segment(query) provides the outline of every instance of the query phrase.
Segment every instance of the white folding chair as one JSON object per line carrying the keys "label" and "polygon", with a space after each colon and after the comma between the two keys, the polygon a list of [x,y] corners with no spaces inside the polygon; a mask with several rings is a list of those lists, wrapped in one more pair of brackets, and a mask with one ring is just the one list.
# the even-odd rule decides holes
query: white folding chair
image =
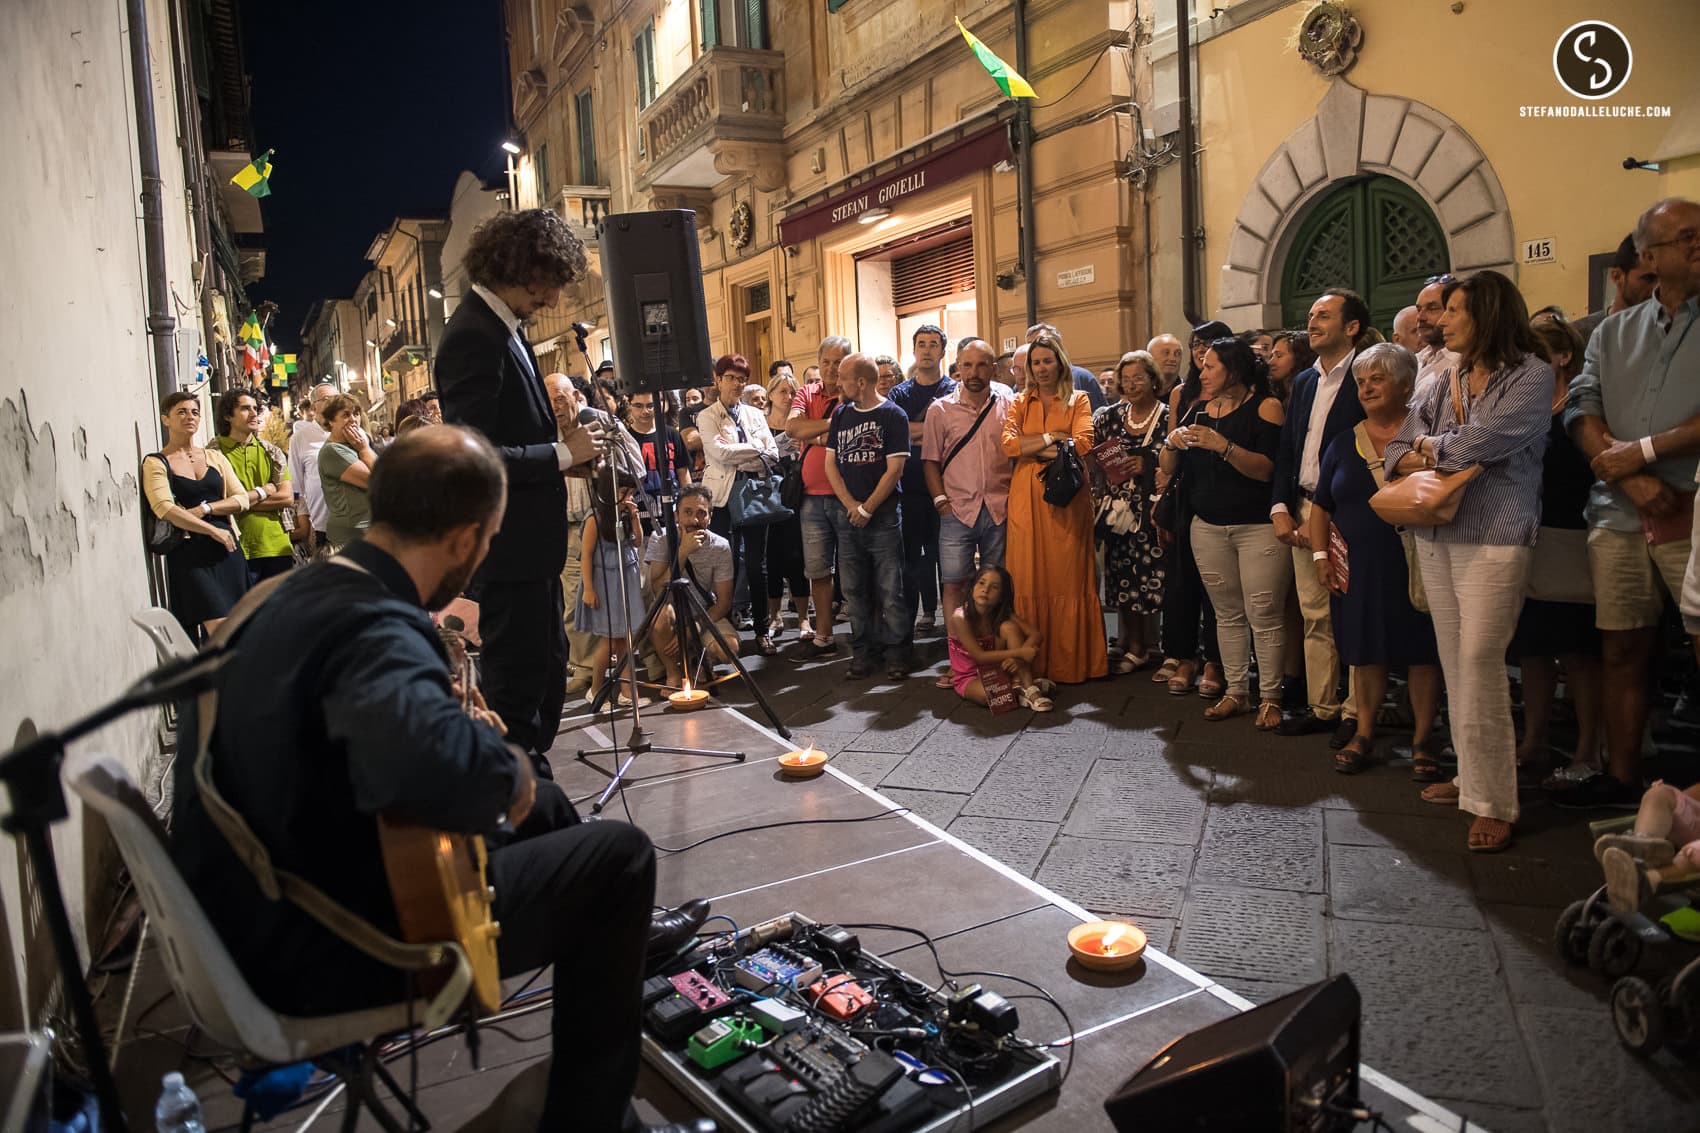
{"label": "white folding chair", "polygon": [[173,614],[161,607],[149,607],[132,615],[132,621],[146,633],[154,644],[161,664],[191,656],[198,650]]}

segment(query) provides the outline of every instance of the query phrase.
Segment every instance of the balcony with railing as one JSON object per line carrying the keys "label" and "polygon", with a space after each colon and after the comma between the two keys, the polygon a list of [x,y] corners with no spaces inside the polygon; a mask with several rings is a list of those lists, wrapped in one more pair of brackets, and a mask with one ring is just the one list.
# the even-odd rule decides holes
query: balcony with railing
{"label": "balcony with railing", "polygon": [[605,187],[570,185],[562,187],[552,203],[556,209],[576,236],[588,246],[593,245],[597,237],[597,225],[611,210],[611,190]]}
{"label": "balcony with railing", "polygon": [[657,185],[706,188],[733,174],[752,174],[757,188],[770,192],[785,184],[784,145],[783,52],[721,46],[708,49],[639,116],[640,152],[636,162],[638,187],[645,190]]}

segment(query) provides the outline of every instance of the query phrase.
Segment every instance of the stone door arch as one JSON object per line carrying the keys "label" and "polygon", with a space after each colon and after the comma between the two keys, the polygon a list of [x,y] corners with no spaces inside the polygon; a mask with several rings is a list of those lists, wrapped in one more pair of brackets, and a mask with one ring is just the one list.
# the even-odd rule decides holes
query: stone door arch
{"label": "stone door arch", "polygon": [[1461,273],[1491,268],[1515,279],[1513,228],[1504,192],[1489,160],[1464,130],[1432,107],[1398,96],[1369,94],[1337,77],[1319,103],[1316,115],[1299,126],[1274,153],[1256,177],[1236,216],[1220,278],[1218,316],[1235,329],[1280,325],[1282,279],[1286,256],[1310,206],[1332,185],[1367,174],[1384,174],[1405,183],[1430,207],[1445,233],[1452,270]]}

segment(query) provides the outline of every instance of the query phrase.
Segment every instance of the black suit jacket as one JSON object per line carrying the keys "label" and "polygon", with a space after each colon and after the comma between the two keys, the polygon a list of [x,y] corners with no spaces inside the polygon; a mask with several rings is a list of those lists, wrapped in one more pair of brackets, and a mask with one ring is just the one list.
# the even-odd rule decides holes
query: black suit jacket
{"label": "black suit jacket", "polygon": [[492,581],[538,581],[560,576],[567,555],[566,489],[554,446],[558,438],[558,427],[529,344],[522,344],[482,298],[469,290],[449,320],[438,347],[435,372],[445,422],[475,428],[499,449],[508,473],[507,510],[478,577]]}
{"label": "black suit jacket", "polygon": [[[1320,377],[1318,367],[1314,365],[1296,377],[1279,441],[1272,481],[1272,507],[1283,503],[1296,520],[1301,496],[1299,479],[1305,439],[1309,429]],[[1360,404],[1351,367],[1357,353],[1355,349],[1347,362],[1345,375],[1324,422],[1320,452],[1324,452],[1336,436],[1365,419],[1366,415]]]}

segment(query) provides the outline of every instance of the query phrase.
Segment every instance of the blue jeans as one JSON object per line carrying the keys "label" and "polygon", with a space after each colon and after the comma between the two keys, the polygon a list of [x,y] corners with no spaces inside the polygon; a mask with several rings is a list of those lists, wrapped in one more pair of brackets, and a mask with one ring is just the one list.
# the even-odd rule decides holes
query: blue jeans
{"label": "blue jeans", "polygon": [[833,499],[832,520],[837,539],[839,568],[849,612],[852,650],[857,658],[870,662],[893,658],[907,637],[908,626],[902,592],[902,539],[898,505],[891,501],[877,511],[865,527],[853,527],[844,508]]}
{"label": "blue jeans", "polygon": [[994,522],[988,507],[984,503],[972,527],[965,525],[952,514],[945,514],[940,521],[939,548],[940,572],[945,583],[968,583],[975,574],[975,552],[978,551],[980,567],[1003,565],[1006,545],[1007,523]]}

